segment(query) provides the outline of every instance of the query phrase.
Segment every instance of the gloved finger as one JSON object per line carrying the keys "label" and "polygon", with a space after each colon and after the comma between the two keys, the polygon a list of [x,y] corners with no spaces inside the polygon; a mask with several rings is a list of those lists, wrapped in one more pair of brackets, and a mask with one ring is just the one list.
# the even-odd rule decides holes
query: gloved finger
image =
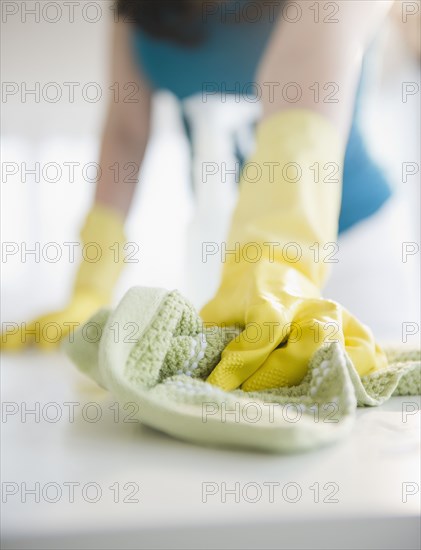
{"label": "gloved finger", "polygon": [[[74,332],[88,320],[100,307],[100,303],[93,297],[88,297],[85,299],[74,300],[66,309],[42,316],[38,319],[40,328],[39,333],[33,343],[35,346],[44,351],[55,351],[64,339],[72,339]],[[95,332],[99,327],[92,326],[93,337],[95,337]],[[88,335],[89,339],[92,336]]]}
{"label": "gloved finger", "polygon": [[80,323],[72,318],[65,310],[52,313],[39,318],[39,330],[37,335],[32,344],[39,349],[45,352],[50,351],[55,351],[59,346],[64,337],[68,335],[70,331],[78,327]]}
{"label": "gloved finger", "polygon": [[7,323],[7,329],[1,333],[0,338],[0,350],[8,352],[17,352],[22,351],[29,346],[32,339],[27,337],[27,332],[34,331],[33,322],[28,324],[28,328],[21,326],[16,323]]}
{"label": "gloved finger", "polygon": [[221,360],[209,376],[207,381],[227,391],[235,390],[262,365],[270,354],[288,335],[288,327],[292,318],[292,312],[279,302],[269,299],[249,309],[248,311],[244,330],[228,345],[222,353]]}
{"label": "gloved finger", "polygon": [[279,387],[293,386],[299,384],[307,373],[309,361],[317,350],[322,346],[329,343],[338,342],[343,343],[342,324],[342,313],[339,304],[332,301],[320,299],[305,300],[299,307],[291,325],[288,340],[270,354],[264,364],[242,384],[241,388],[245,391],[256,391]]}
{"label": "gloved finger", "polygon": [[79,293],[78,298],[71,303],[67,308],[40,316],[31,322],[18,324],[12,322],[7,330],[1,334],[0,345],[3,351],[17,352],[22,351],[27,347],[34,346],[44,351],[53,351],[57,349],[61,343],[61,341],[76,330],[96,312],[102,305],[100,298],[90,291],[85,293]]}
{"label": "gloved finger", "polygon": [[343,307],[343,329],[345,340],[345,348],[355,368],[361,377],[378,370],[387,367],[388,363],[387,357],[381,348],[376,342],[373,334],[371,330],[368,326],[361,322],[347,310]]}
{"label": "gloved finger", "polygon": [[2,351],[13,352],[18,352],[30,347],[35,346],[47,351],[56,349],[60,343],[61,340],[69,331],[63,323],[63,317],[61,313],[55,313],[40,317],[28,323],[22,323],[19,328],[13,327],[9,330],[1,334],[1,347]]}

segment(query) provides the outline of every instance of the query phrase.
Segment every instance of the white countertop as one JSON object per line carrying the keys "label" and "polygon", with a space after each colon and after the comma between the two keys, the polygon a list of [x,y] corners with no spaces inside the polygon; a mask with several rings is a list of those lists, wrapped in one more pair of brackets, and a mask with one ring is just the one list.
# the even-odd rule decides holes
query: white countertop
{"label": "white countertop", "polygon": [[[76,371],[66,358],[59,354],[41,355],[30,352],[20,356],[3,355],[1,359],[2,391],[2,516],[3,548],[309,548],[419,548],[420,480],[420,398],[393,398],[382,407],[360,409],[352,436],[336,445],[309,453],[283,456],[205,448],[179,441],[136,423],[125,422],[130,411],[116,408],[112,397],[96,387]],[[70,494],[70,483],[75,483],[73,501]]]}

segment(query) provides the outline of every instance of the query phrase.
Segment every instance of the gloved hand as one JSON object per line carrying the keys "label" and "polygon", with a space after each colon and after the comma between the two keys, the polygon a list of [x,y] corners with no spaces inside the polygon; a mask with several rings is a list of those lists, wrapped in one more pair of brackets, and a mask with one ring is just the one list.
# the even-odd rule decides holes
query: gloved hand
{"label": "gloved hand", "polygon": [[[126,242],[123,224],[123,218],[115,211],[107,207],[96,204],[89,213],[81,232],[81,239],[86,248],[86,257],[82,261],[77,274],[71,298],[67,306],[62,310],[43,315],[27,324],[23,323],[20,329],[13,328],[1,335],[0,345],[2,350],[13,351],[18,351],[33,344],[43,349],[54,349],[61,341],[65,337],[88,319],[100,308],[110,301],[114,286],[123,268],[124,262],[124,256],[122,248]],[[87,245],[93,242],[91,251]]]}
{"label": "gloved hand", "polygon": [[353,317],[337,303],[322,298],[321,290],[329,272],[328,253],[336,243],[341,195],[341,169],[344,153],[337,132],[323,116],[307,110],[287,110],[262,121],[258,127],[256,151],[243,172],[238,203],[234,214],[226,248],[221,285],[215,297],[201,311],[202,319],[208,324],[240,326],[243,330],[224,350],[220,362],[207,380],[227,391],[241,387],[245,392],[298,384],[306,374],[309,360],[320,346],[338,340],[346,349],[359,373],[363,375],[387,365],[386,356],[375,343],[370,330]]}

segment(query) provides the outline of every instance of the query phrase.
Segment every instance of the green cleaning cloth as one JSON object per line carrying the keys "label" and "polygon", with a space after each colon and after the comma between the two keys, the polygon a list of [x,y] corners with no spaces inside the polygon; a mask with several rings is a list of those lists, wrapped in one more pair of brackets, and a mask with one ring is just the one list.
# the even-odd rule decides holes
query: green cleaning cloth
{"label": "green cleaning cloth", "polygon": [[79,369],[112,393],[123,404],[134,403],[138,405],[137,417],[143,423],[178,438],[206,445],[246,448],[277,452],[290,452],[309,449],[336,441],[351,431],[356,415],[356,406],[378,406],[393,395],[420,395],[421,351],[402,348],[386,349],[389,365],[386,369],[361,378],[343,349],[337,343],[324,345],[311,359],[307,375],[298,386],[254,392],[235,391],[226,392],[206,382],[206,378],[219,361],[222,350],[238,333],[234,330],[206,326],[190,303],[176,291],[135,287],[127,292],[114,311],[102,309],[75,333],[73,341],[65,344],[67,353]]}

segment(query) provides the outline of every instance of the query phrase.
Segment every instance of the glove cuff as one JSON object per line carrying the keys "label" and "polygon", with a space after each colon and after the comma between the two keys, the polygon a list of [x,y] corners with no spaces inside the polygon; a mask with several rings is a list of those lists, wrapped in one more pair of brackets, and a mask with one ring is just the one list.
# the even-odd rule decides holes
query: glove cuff
{"label": "glove cuff", "polygon": [[[240,193],[228,240],[230,249],[237,242],[244,246],[251,243],[257,243],[263,248],[272,243],[276,261],[289,264],[293,268],[299,270],[319,288],[323,286],[329,271],[329,264],[315,259],[314,246],[326,254],[327,247],[336,244],[342,191],[343,150],[338,132],[332,123],[325,117],[310,110],[291,109],[275,114],[259,123],[256,132],[256,150],[244,168],[240,188]],[[299,259],[291,264],[284,254],[284,247],[291,244],[297,248]],[[249,171],[257,174],[255,179],[250,178]]]}
{"label": "glove cuff", "polygon": [[87,217],[81,232],[81,238],[83,245],[83,259],[76,278],[74,292],[84,291],[93,292],[99,295],[105,303],[109,302],[114,287],[124,266],[125,256],[124,246],[126,242],[123,216],[114,210],[102,205],[95,204]]}
{"label": "glove cuff", "polygon": [[257,148],[268,151],[272,151],[281,143],[284,156],[288,157],[287,150],[292,151],[292,156],[296,156],[297,150],[308,149],[312,151],[316,151],[322,148],[322,156],[325,156],[325,150],[332,150],[332,160],[344,155],[345,143],[341,146],[339,133],[333,124],[324,116],[308,109],[289,109],[275,114],[261,121],[257,127],[256,132],[256,136]]}

